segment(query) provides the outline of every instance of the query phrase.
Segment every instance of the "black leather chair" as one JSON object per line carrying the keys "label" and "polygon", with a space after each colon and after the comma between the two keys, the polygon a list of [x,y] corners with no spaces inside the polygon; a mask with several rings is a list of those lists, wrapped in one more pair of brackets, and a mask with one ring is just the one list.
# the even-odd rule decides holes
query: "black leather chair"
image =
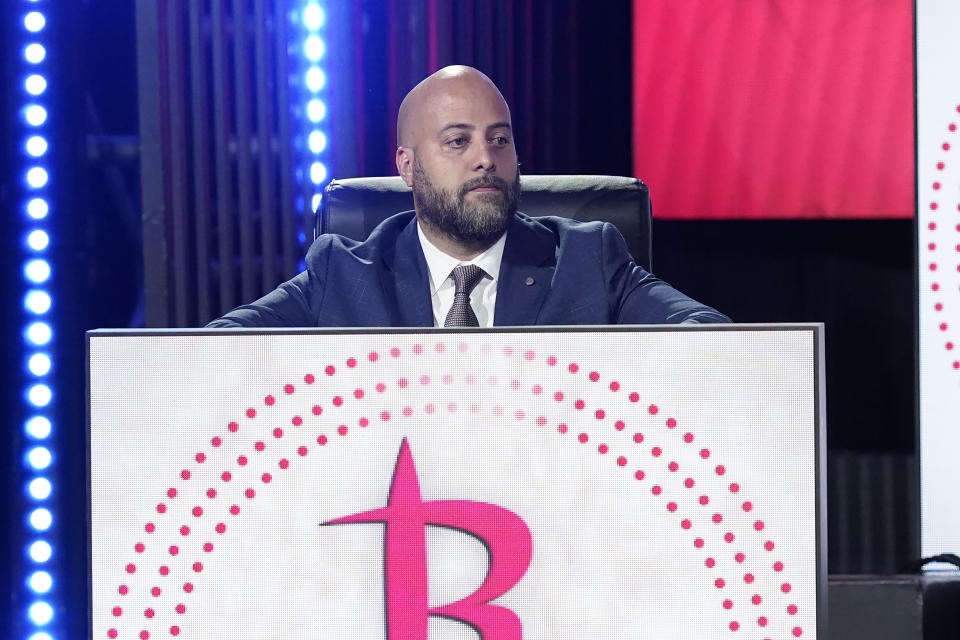
{"label": "black leather chair", "polygon": [[[600,221],[613,223],[625,238],[627,246],[638,265],[651,270],[651,209],[648,186],[636,178],[582,175],[523,175],[522,180],[522,194],[519,210],[533,217],[549,215],[565,217],[583,221]],[[371,230],[386,218],[399,212],[413,209],[412,193],[399,176],[334,180],[327,186],[317,220],[316,233],[334,233],[358,240],[364,240]]]}

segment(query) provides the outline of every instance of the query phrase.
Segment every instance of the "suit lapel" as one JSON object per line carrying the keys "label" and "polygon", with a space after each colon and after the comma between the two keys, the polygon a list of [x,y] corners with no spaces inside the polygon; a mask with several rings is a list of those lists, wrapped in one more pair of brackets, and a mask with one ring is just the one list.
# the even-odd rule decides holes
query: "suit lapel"
{"label": "suit lapel", "polygon": [[524,215],[515,215],[509,227],[499,274],[494,321],[495,326],[523,326],[534,325],[549,290],[556,265],[555,247],[552,234],[538,223]]}
{"label": "suit lapel", "polygon": [[416,230],[416,218],[412,216],[410,221],[402,230],[391,247],[385,247],[383,260],[382,285],[386,299],[394,304],[391,313],[392,326],[405,327],[429,327],[434,325],[432,305],[430,297],[428,270]]}

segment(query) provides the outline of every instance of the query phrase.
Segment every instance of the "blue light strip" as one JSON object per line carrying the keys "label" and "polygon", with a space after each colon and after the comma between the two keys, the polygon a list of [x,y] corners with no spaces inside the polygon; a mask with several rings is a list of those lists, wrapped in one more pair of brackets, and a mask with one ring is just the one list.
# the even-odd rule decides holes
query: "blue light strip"
{"label": "blue light strip", "polygon": [[326,117],[327,106],[323,98],[323,93],[326,83],[326,74],[321,64],[325,56],[326,43],[322,36],[326,21],[326,13],[320,2],[313,1],[303,2],[303,8],[300,16],[303,28],[303,41],[300,48],[304,63],[303,85],[305,89],[305,131],[307,164],[306,175],[315,188],[311,201],[311,213],[318,209],[322,196],[322,190],[328,181],[328,169],[326,163],[327,135],[322,125]]}
{"label": "blue light strip", "polygon": [[50,212],[49,124],[50,118],[46,69],[50,68],[46,46],[47,17],[42,0],[21,0],[20,29],[22,83],[20,89],[20,150],[24,199],[22,203],[23,227],[24,328],[25,382],[23,392],[28,416],[24,424],[27,443],[23,458],[25,467],[27,507],[24,519],[26,530],[26,557],[25,588],[27,592],[26,627],[29,640],[53,640],[54,608],[49,601],[57,586],[49,564],[54,552],[48,538],[55,524],[50,504],[55,488],[49,476],[53,459],[49,443],[53,427],[49,413],[54,397],[50,379],[54,364],[50,347],[53,337],[50,314],[54,302],[50,290],[52,271],[49,257],[51,241],[47,222]]}

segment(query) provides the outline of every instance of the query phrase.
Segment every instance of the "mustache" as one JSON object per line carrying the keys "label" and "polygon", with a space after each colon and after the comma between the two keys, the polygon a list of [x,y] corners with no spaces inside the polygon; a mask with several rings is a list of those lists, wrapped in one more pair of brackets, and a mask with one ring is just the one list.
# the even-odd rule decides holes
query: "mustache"
{"label": "mustache", "polygon": [[463,197],[470,191],[476,188],[485,187],[491,187],[499,190],[506,195],[510,187],[506,181],[496,176],[480,176],[467,181],[463,184],[460,190],[460,196]]}

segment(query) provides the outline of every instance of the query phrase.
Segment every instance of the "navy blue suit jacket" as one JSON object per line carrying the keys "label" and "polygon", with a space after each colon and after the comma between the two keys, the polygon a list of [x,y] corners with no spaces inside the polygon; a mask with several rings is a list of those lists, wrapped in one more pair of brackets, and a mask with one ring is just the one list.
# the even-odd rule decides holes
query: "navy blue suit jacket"
{"label": "navy blue suit jacket", "polygon": [[[530,217],[518,212],[509,223],[498,282],[494,322],[495,326],[641,324],[696,322],[730,322],[728,317],[680,293],[634,263],[618,230],[610,223],[580,222],[558,217]],[[307,254],[307,269],[254,303],[236,308],[207,326],[217,327],[433,327],[428,270],[419,241],[414,212],[409,211],[387,218],[363,243],[332,234],[318,236]]]}

